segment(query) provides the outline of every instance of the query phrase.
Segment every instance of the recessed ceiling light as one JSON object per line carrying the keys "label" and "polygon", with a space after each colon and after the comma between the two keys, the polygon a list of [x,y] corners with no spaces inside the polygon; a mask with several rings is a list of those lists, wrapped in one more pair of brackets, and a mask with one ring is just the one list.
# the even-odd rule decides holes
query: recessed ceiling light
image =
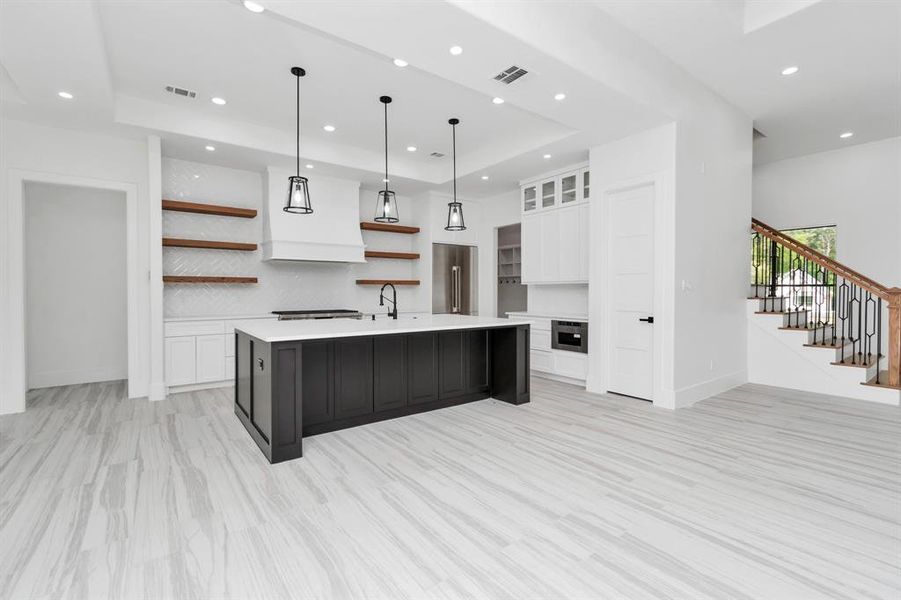
{"label": "recessed ceiling light", "polygon": [[326,132],[334,132],[336,128],[332,125],[324,125],[323,128]]}
{"label": "recessed ceiling light", "polygon": [[554,97],[555,100],[560,101],[564,100],[566,98],[566,94],[564,93],[556,93]]}
{"label": "recessed ceiling light", "polygon": [[492,100],[493,103],[497,105],[503,104],[505,102],[503,98],[498,97],[494,97]]}
{"label": "recessed ceiling light", "polygon": [[840,134],[840,138],[845,139],[852,137],[854,134],[854,133],[850,131],[847,131]]}
{"label": "recessed ceiling light", "polygon": [[451,47],[450,46],[449,53],[456,56],[462,54],[463,50],[461,46],[456,45]]}
{"label": "recessed ceiling light", "polygon": [[314,165],[312,164],[307,164],[304,166],[308,169],[313,169],[314,167]]}
{"label": "recessed ceiling light", "polygon": [[211,97],[211,102],[217,105],[224,105],[227,103],[226,100],[220,97]]}
{"label": "recessed ceiling light", "polygon": [[246,9],[254,13],[262,13],[265,9],[263,6],[255,2],[248,0],[244,0],[243,4]]}
{"label": "recessed ceiling light", "polygon": [[481,179],[484,180],[488,180],[489,178],[489,176],[488,175],[485,175],[481,176]]}
{"label": "recessed ceiling light", "polygon": [[545,159],[550,159],[552,155],[550,154],[544,154],[543,157]]}
{"label": "recessed ceiling light", "polygon": [[200,177],[200,175],[198,174],[194,174],[193,177],[195,179],[199,179]]}
{"label": "recessed ceiling light", "polygon": [[399,58],[395,58],[393,61],[394,65],[402,68],[408,66],[408,62],[404,60]]}
{"label": "recessed ceiling light", "polygon": [[210,145],[206,145],[205,148],[206,151],[212,152],[216,150],[216,149],[214,146]]}
{"label": "recessed ceiling light", "polygon": [[784,76],[788,76],[796,74],[799,70],[799,67],[795,66],[790,66],[785,68],[780,72]]}
{"label": "recessed ceiling light", "polygon": [[409,152],[415,152],[417,151],[417,147],[412,145],[408,146],[407,145],[406,150]]}
{"label": "recessed ceiling light", "polygon": [[71,93],[64,91],[60,91],[59,93],[58,91],[58,96],[64,99],[73,99],[74,97]]}

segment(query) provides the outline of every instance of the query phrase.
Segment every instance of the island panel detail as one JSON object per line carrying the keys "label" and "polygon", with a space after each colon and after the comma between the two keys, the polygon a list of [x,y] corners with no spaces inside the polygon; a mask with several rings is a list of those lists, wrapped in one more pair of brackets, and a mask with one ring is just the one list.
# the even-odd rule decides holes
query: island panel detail
{"label": "island panel detail", "polygon": [[242,331],[236,331],[236,358],[235,413],[271,463],[302,457],[302,437],[462,404],[491,397],[514,404],[529,402],[529,324],[516,323],[508,327],[431,331],[296,341],[265,342]]}

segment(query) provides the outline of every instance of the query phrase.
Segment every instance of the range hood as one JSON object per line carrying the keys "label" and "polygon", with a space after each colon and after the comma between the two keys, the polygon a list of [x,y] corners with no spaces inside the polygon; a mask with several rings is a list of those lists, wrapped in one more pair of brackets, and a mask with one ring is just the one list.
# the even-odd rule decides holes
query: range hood
{"label": "range hood", "polygon": [[286,213],[282,210],[287,192],[288,178],[295,173],[269,167],[264,176],[263,229],[262,260],[280,260],[355,263],[364,263],[364,248],[360,227],[359,202],[360,182],[321,176],[314,176],[303,173],[309,180],[310,195],[314,212],[306,215]]}

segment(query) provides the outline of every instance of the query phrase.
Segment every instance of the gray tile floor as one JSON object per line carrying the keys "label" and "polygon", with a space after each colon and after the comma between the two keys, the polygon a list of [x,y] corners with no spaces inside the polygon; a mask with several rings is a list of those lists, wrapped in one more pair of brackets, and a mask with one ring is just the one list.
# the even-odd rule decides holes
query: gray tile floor
{"label": "gray tile floor", "polygon": [[567,385],[534,378],[532,404],[516,407],[490,400],[306,439],[305,458],[270,467],[233,415],[230,388],[177,395],[158,403],[125,400],[122,382],[33,391],[26,414],[0,417],[0,597],[5,598],[584,598],[901,598],[901,412],[898,408],[750,385],[674,413],[624,398],[591,395]]}

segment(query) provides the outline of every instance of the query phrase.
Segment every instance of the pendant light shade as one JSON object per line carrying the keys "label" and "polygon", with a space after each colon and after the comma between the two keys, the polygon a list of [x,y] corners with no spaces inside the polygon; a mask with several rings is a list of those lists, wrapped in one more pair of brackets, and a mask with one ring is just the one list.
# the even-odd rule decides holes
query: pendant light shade
{"label": "pendant light shade", "polygon": [[462,231],[466,230],[463,213],[462,203],[457,201],[456,192],[456,144],[455,129],[457,124],[459,124],[459,119],[453,118],[447,122],[452,126],[453,144],[453,201],[448,204],[448,213],[447,224],[444,230],[451,231]]}
{"label": "pendant light shade", "polygon": [[399,218],[396,201],[395,193],[388,188],[388,139],[387,110],[388,104],[392,102],[392,98],[388,96],[381,96],[379,100],[384,106],[384,130],[385,152],[385,189],[378,192],[377,204],[374,218],[375,222],[394,223],[398,222]]}
{"label": "pendant light shade", "polygon": [[295,66],[290,71],[296,78],[296,175],[289,177],[288,191],[285,205],[283,211],[295,214],[309,214],[313,212],[310,197],[308,179],[300,175],[299,165],[300,159],[300,78],[305,76],[305,69]]}

